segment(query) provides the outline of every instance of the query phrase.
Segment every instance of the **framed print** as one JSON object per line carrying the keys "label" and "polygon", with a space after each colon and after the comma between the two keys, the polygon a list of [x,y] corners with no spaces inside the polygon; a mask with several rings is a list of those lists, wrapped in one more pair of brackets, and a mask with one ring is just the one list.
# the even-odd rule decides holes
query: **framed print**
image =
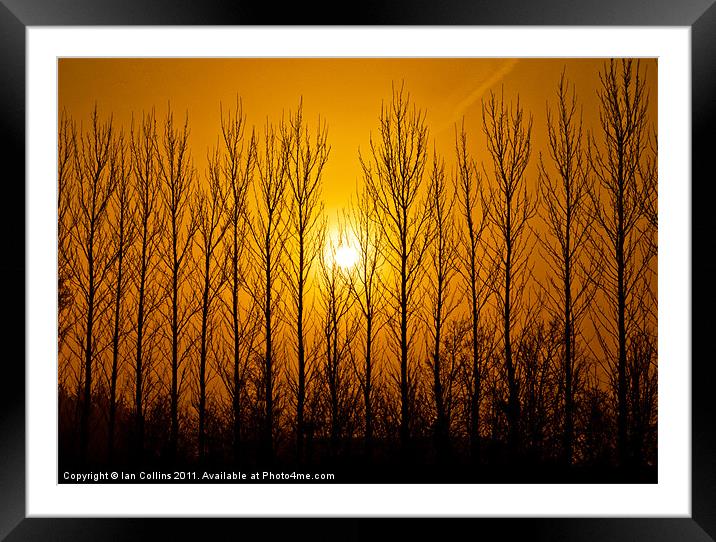
{"label": "framed print", "polygon": [[[282,22],[250,9],[150,7],[141,16],[128,4],[61,9],[40,2],[3,8],[8,163],[17,164],[26,184],[25,250],[13,250],[20,236],[8,236],[10,254],[25,254],[25,372],[9,362],[5,447],[3,533],[18,540],[55,531],[75,539],[83,522],[59,517],[118,517],[89,525],[133,537],[144,526],[121,517],[349,517],[356,537],[377,516],[479,518],[479,529],[541,538],[706,539],[714,536],[710,369],[698,347],[707,318],[691,311],[692,279],[712,265],[692,257],[693,242],[710,229],[690,190],[702,187],[711,135],[714,7],[693,4],[678,13],[635,5],[597,11],[590,6],[553,7],[484,6],[487,17],[465,5],[417,10],[405,17],[378,7],[357,17],[364,27],[329,17],[325,26],[304,26],[308,13]],[[708,287],[694,307],[710,302]]]}

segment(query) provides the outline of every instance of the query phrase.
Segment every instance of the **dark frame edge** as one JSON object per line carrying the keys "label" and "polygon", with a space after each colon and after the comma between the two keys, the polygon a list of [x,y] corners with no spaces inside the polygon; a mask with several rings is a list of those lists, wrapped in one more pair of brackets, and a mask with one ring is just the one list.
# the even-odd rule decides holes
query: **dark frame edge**
{"label": "dark frame edge", "polygon": [[[6,256],[3,268],[4,283],[17,285],[7,290],[11,317],[4,331],[5,339],[15,338],[15,349],[8,346],[3,362],[4,370],[2,391],[0,395],[0,433],[2,440],[0,451],[0,538],[4,538],[25,516],[25,363],[25,306],[24,302],[25,286],[25,164],[24,160],[25,136],[25,24],[20,20],[4,5],[0,4],[0,62],[4,82],[0,87],[0,102],[3,108],[0,133],[0,158],[8,167],[3,178],[5,187],[13,195],[7,200],[15,202],[12,213],[3,213],[3,231],[14,233],[4,237]],[[23,225],[22,233],[18,233],[18,223]]]}
{"label": "dark frame edge", "polygon": [[[680,519],[657,518],[611,519],[565,519],[558,521],[547,519],[482,519],[479,532],[494,533],[508,539],[521,535],[536,539],[631,540],[716,540],[716,472],[712,467],[716,452],[713,426],[716,410],[709,386],[710,374],[706,346],[699,337],[708,337],[711,319],[701,318],[716,302],[716,289],[708,281],[716,272],[716,243],[713,239],[714,219],[706,206],[709,199],[704,191],[713,175],[712,157],[716,142],[716,102],[716,4],[711,4],[692,23],[692,245],[714,249],[692,254],[692,291],[697,282],[701,288],[699,298],[693,298],[692,364],[692,517]],[[80,522],[70,519],[25,519],[25,367],[10,358],[3,381],[23,384],[5,386],[0,396],[0,434],[3,438],[0,461],[0,539],[17,540],[53,538],[57,539],[92,540],[112,534],[117,538],[174,537],[188,540],[206,532],[206,520],[168,522],[159,520],[119,519],[91,519]],[[16,213],[5,213],[6,231],[16,231],[18,219],[25,224],[25,33],[27,17],[17,18],[24,10],[9,9],[5,4],[0,2],[0,55],[5,84],[0,86],[3,109],[0,152],[12,169],[8,185],[24,205],[14,205]],[[24,288],[10,288],[11,301],[15,308],[7,337],[24,337],[25,311],[25,237],[24,233],[6,238],[6,253],[19,255],[3,267],[9,284],[18,284],[18,274]],[[384,530],[386,520],[354,519],[341,529],[350,540]],[[324,523],[319,527],[316,520],[290,520],[281,522],[280,531],[296,538],[296,522],[301,521],[301,530],[315,540],[315,534],[325,529]],[[125,25],[128,15],[120,16],[115,7],[98,17],[69,14],[74,24],[104,24],[120,18]],[[401,534],[429,535],[432,530],[444,535],[444,524],[419,520],[409,528],[401,526]],[[250,531],[266,532],[268,519],[245,521]],[[667,20],[683,25],[684,14],[661,13],[661,25]],[[634,25],[632,13],[613,23]],[[50,15],[59,24],[67,24],[67,16]],[[21,341],[18,354],[25,358],[25,343]],[[204,24],[216,24],[205,17],[196,16]],[[477,17],[471,16],[461,24],[471,24]],[[557,15],[555,7],[547,13],[548,18]],[[38,22],[35,16],[30,16],[31,24]],[[393,15],[383,16],[392,23]],[[136,12],[130,19],[141,18]],[[195,12],[189,6],[184,12]],[[504,12],[499,19],[510,16]],[[275,520],[270,529],[275,532]],[[540,24],[537,20],[526,24]]]}
{"label": "dark frame edge", "polygon": [[[713,381],[713,368],[710,364],[708,339],[714,319],[710,309],[716,301],[716,291],[713,281],[716,265],[713,210],[708,208],[714,188],[708,181],[714,178],[712,157],[716,142],[713,128],[716,122],[716,4],[712,4],[693,24],[691,36],[692,65],[692,292],[700,292],[692,298],[692,517],[712,538],[716,538],[716,470],[713,466],[716,455],[716,442],[714,430],[715,408],[709,383]],[[699,247],[699,252],[694,252],[693,247]]]}

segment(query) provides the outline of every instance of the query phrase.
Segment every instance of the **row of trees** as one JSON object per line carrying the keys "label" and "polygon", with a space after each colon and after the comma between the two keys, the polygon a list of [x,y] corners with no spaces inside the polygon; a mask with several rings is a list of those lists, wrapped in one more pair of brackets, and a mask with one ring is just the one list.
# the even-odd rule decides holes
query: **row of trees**
{"label": "row of trees", "polygon": [[162,121],[151,111],[133,120],[127,132],[95,111],[86,130],[63,113],[58,138],[58,273],[61,433],[67,452],[83,462],[115,460],[120,439],[123,460],[207,461],[207,457],[268,462],[277,457],[303,463],[322,453],[336,459],[358,441],[367,458],[381,458],[397,443],[401,459],[471,457],[478,464],[494,459],[495,450],[507,462],[529,457],[566,464],[606,462],[627,467],[656,461],[656,137],[649,129],[645,75],[637,60],[607,61],[599,75],[599,126],[586,131],[575,90],[563,73],[547,109],[547,145],[537,158],[537,180],[529,182],[533,120],[519,102],[491,93],[482,103],[483,148],[475,145],[463,122],[455,131],[454,157],[443,157],[430,147],[426,112],[414,106],[402,85],[381,108],[378,129],[359,158],[363,174],[350,205],[333,225],[328,222],[321,195],[330,149],[326,122],[306,123],[302,103],[277,123],[267,121],[261,133],[248,126],[241,102],[220,113],[220,134],[202,175],[196,171],[190,146],[188,118],[178,123],[170,108]]}

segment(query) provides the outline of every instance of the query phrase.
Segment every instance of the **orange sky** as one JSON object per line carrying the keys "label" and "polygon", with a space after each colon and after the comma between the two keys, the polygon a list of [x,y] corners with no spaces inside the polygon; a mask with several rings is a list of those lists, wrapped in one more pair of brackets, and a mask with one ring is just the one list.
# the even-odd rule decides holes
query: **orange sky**
{"label": "orange sky", "polygon": [[[445,159],[448,172],[454,162],[454,124],[464,116],[474,158],[493,176],[482,130],[481,99],[504,86],[505,98],[513,101],[518,93],[525,111],[533,115],[532,155],[527,173],[527,184],[535,192],[539,153],[547,148],[545,102],[554,107],[556,86],[565,67],[570,81],[576,85],[579,102],[584,106],[584,129],[598,130],[598,106],[599,71],[604,61],[600,59],[60,59],[58,73],[59,111],[65,109],[79,123],[88,123],[95,102],[102,117],[112,114],[117,125],[129,129],[132,112],[136,115],[155,107],[160,127],[169,100],[177,118],[188,110],[191,148],[200,180],[204,179],[207,150],[216,143],[220,132],[220,102],[232,107],[237,95],[241,97],[248,122],[261,132],[267,117],[277,123],[283,111],[294,110],[303,96],[304,114],[313,135],[319,113],[328,123],[331,153],[323,175],[323,199],[328,219],[334,219],[342,208],[347,208],[362,173],[358,157],[358,148],[368,154],[369,136],[377,133],[381,102],[391,100],[391,83],[404,82],[414,104],[425,111],[431,139]],[[657,119],[657,61],[646,60],[649,95],[649,121],[655,126]],[[541,281],[547,270],[542,260],[536,256],[535,277]]]}
{"label": "orange sky", "polygon": [[[512,98],[519,92],[524,107],[534,115],[533,147],[529,183],[535,182],[538,152],[545,149],[545,102],[552,99],[561,70],[566,66],[568,77],[575,83],[580,101],[584,106],[585,127],[596,127],[598,72],[604,61],[598,59],[63,59],[59,60],[59,110],[66,108],[78,122],[88,119],[95,100],[102,115],[112,113],[120,124],[127,126],[132,112],[138,113],[155,106],[160,120],[170,100],[177,114],[188,110],[191,130],[191,145],[198,171],[203,177],[206,149],[217,141],[219,122],[219,103],[232,104],[237,94],[242,98],[249,123],[260,129],[268,116],[277,121],[283,110],[294,109],[302,95],[306,117],[314,126],[319,112],[328,122],[331,153],[325,172],[323,190],[326,209],[330,217],[347,204],[361,172],[357,149],[367,150],[369,134],[376,131],[381,101],[390,98],[392,81],[403,81],[416,105],[427,110],[427,120],[438,151],[445,155],[448,168],[453,161],[454,123],[464,115],[469,133],[476,145],[478,161],[488,159],[480,150],[482,146],[480,100],[491,90],[498,91],[503,83],[506,97]],[[656,60],[647,60],[650,95],[650,120],[656,123]]]}

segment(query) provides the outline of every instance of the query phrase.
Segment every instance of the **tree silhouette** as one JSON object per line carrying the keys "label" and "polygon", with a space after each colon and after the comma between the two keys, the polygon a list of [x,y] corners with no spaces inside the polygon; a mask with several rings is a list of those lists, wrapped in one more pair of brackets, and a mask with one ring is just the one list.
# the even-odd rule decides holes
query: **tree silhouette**
{"label": "tree silhouette", "polygon": [[479,462],[480,452],[480,408],[482,397],[482,378],[486,357],[480,350],[480,338],[481,316],[489,297],[489,289],[483,275],[488,267],[489,259],[481,257],[484,251],[482,245],[484,241],[483,236],[487,223],[486,218],[488,202],[482,187],[482,178],[468,149],[468,140],[463,121],[460,132],[456,134],[457,184],[459,195],[459,206],[465,232],[462,245],[460,270],[465,280],[469,303],[471,362],[469,368],[469,435],[473,459]]}
{"label": "tree silhouette", "polygon": [[322,371],[326,389],[329,422],[330,450],[332,455],[337,454],[338,444],[348,418],[353,397],[348,359],[356,329],[356,322],[349,315],[355,299],[351,292],[350,273],[341,269],[335,255],[345,241],[344,229],[340,227],[337,239],[328,239],[326,249],[319,256],[319,269],[321,280],[319,288],[320,304],[324,315],[322,329],[324,342]]}
{"label": "tree silhouette", "polygon": [[247,286],[247,277],[249,266],[246,261],[246,238],[248,226],[248,197],[256,167],[256,138],[253,129],[247,143],[245,138],[246,120],[241,102],[238,98],[234,110],[226,113],[221,108],[221,140],[223,144],[223,157],[221,172],[228,187],[226,210],[228,217],[228,230],[224,238],[225,244],[225,268],[224,272],[229,293],[229,322],[230,334],[231,366],[228,371],[220,370],[232,401],[233,452],[235,461],[239,458],[241,445],[242,397],[245,393],[246,372],[253,349],[253,338],[255,334],[255,316],[247,301],[242,309],[242,294]]}
{"label": "tree silhouette", "polygon": [[136,342],[134,362],[134,453],[137,461],[141,461],[144,444],[144,419],[147,402],[148,384],[154,359],[151,339],[156,333],[156,325],[151,325],[152,316],[161,302],[156,275],[158,271],[158,253],[163,232],[160,210],[160,184],[158,166],[158,141],[155,115],[153,111],[149,114],[143,114],[136,132],[133,123],[130,141],[133,187],[134,212],[136,224],[137,245],[133,275],[135,279],[136,299],[134,326],[136,335]]}
{"label": "tree silhouette", "polygon": [[77,253],[74,269],[76,286],[82,298],[83,323],[80,327],[78,341],[83,360],[83,387],[81,404],[80,435],[80,456],[83,461],[87,459],[90,434],[90,418],[92,402],[93,371],[100,346],[95,332],[100,312],[106,309],[106,282],[113,263],[110,241],[106,226],[108,209],[117,181],[116,171],[112,166],[116,164],[118,149],[112,119],[101,121],[96,106],[91,117],[91,124],[88,132],[82,133],[75,156],[75,169],[77,177],[76,197],[72,208],[73,238]]}
{"label": "tree silhouette", "polygon": [[420,271],[429,241],[429,233],[426,227],[429,220],[429,209],[419,198],[427,157],[427,144],[428,130],[425,120],[425,113],[410,105],[410,96],[401,84],[400,90],[393,87],[391,104],[381,106],[379,134],[376,140],[370,138],[370,157],[366,159],[359,155],[367,186],[378,212],[383,241],[382,254],[393,274],[393,284],[387,298],[394,313],[391,319],[393,333],[396,338],[399,361],[400,419],[400,439],[405,452],[410,436],[411,405],[410,400],[412,383],[409,368],[409,360],[414,340],[415,293],[419,284]]}
{"label": "tree silhouette", "polygon": [[310,368],[307,364],[304,313],[307,294],[310,288],[308,281],[314,261],[321,250],[319,233],[323,210],[321,195],[322,172],[330,154],[330,147],[327,143],[327,126],[319,117],[314,138],[303,118],[303,104],[301,99],[295,114],[289,113],[288,122],[281,122],[281,135],[286,164],[286,170],[290,211],[287,225],[289,257],[286,268],[289,275],[288,282],[295,307],[297,372],[296,407],[296,448],[298,461],[302,461],[304,453],[304,414],[306,399],[306,381]]}
{"label": "tree silhouette", "polygon": [[109,462],[112,463],[114,456],[115,430],[117,405],[117,391],[120,363],[120,347],[127,335],[127,289],[129,280],[127,276],[127,259],[133,243],[135,230],[133,210],[131,204],[131,165],[127,158],[127,147],[123,134],[119,133],[116,144],[116,153],[110,161],[110,176],[116,179],[116,186],[110,222],[112,234],[113,259],[115,263],[113,292],[112,339],[111,366],[108,378],[109,390],[108,437],[107,447]]}
{"label": "tree silhouette", "polygon": [[448,451],[450,422],[447,403],[452,394],[452,386],[454,379],[454,372],[444,367],[444,355],[443,351],[444,329],[448,319],[457,306],[452,284],[457,268],[457,245],[453,215],[456,193],[446,180],[444,161],[434,153],[428,189],[428,206],[431,211],[429,227],[432,233],[432,239],[428,249],[427,266],[427,295],[429,310],[426,338],[428,343],[428,364],[432,374],[432,389],[435,408],[435,420],[434,433],[437,452],[443,458]]}
{"label": "tree silhouette", "polygon": [[655,131],[652,137],[649,138],[648,149],[645,160],[640,165],[640,174],[643,180],[643,189],[644,193],[643,202],[643,212],[648,230],[648,248],[650,252],[650,257],[656,257],[658,250],[657,234],[658,232],[658,161],[657,156],[658,140],[658,136]]}
{"label": "tree silhouette", "polygon": [[252,286],[251,292],[261,311],[263,320],[265,348],[263,353],[262,382],[263,405],[262,456],[268,462],[273,461],[274,402],[276,390],[275,343],[274,331],[276,331],[280,300],[280,277],[283,272],[282,253],[286,243],[285,191],[288,180],[286,172],[287,168],[286,155],[283,151],[280,138],[274,126],[267,121],[264,137],[264,145],[257,162],[258,181],[254,187],[255,210],[249,228],[252,240],[251,247],[252,256],[256,266],[256,272]]}
{"label": "tree silhouette", "polygon": [[194,237],[201,259],[198,289],[201,293],[200,307],[198,311],[200,315],[199,365],[197,378],[198,392],[197,410],[198,414],[198,448],[199,462],[203,461],[205,453],[205,432],[207,385],[209,378],[207,374],[209,341],[217,323],[216,302],[223,284],[223,270],[217,254],[229,224],[225,215],[228,188],[224,185],[221,170],[221,161],[218,149],[208,155],[208,164],[205,185],[198,189],[191,211],[197,222],[197,229]]}
{"label": "tree silhouette", "polygon": [[[241,98],[220,111],[216,142],[195,172],[188,117],[177,123],[171,108],[159,121],[152,110],[132,119],[128,129],[93,110],[84,128],[66,111],[59,115],[57,189],[58,237],[58,401],[59,459],[62,470],[104,468],[188,472],[231,465],[238,471],[328,469],[341,481],[405,482],[417,468],[429,481],[604,481],[605,476],[626,482],[653,480],[656,474],[658,381],[657,318],[658,196],[657,133],[652,132],[646,70],[637,60],[607,60],[599,74],[598,130],[592,133],[574,87],[563,72],[546,107],[546,121],[536,125],[520,100],[487,91],[477,119],[467,114],[454,131],[454,154],[443,155],[445,131],[437,131],[432,157],[428,155],[428,119],[401,84],[382,105],[368,151],[358,155],[361,175],[348,207],[337,212],[337,225],[329,228],[329,154],[327,122],[307,123],[302,102],[257,132],[248,123]],[[467,125],[480,120],[483,133],[468,139]],[[532,147],[543,140],[540,159],[530,165]]]}
{"label": "tree silhouette", "polygon": [[564,406],[563,411],[563,451],[565,463],[571,464],[573,455],[575,407],[575,394],[578,384],[575,380],[577,357],[577,340],[580,336],[580,324],[588,309],[594,293],[592,278],[597,271],[589,266],[590,260],[585,256],[589,241],[588,186],[586,155],[583,145],[582,113],[577,104],[576,91],[571,87],[563,71],[557,87],[557,102],[555,111],[547,106],[548,154],[551,164],[551,169],[540,154],[539,169],[540,193],[542,197],[541,212],[545,234],[538,236],[550,271],[545,289],[548,302],[548,309],[562,324]]}
{"label": "tree silhouette", "polygon": [[57,235],[58,257],[58,349],[61,351],[71,326],[71,320],[68,315],[72,304],[72,290],[71,286],[73,254],[74,245],[71,237],[74,226],[72,219],[74,214],[71,212],[72,196],[75,189],[74,183],[76,175],[77,132],[76,123],[64,109],[59,118],[58,142],[57,207],[58,219]]}
{"label": "tree silhouette", "polygon": [[176,459],[179,431],[179,405],[186,360],[190,349],[187,337],[191,316],[196,312],[195,291],[187,285],[193,268],[192,253],[193,238],[198,226],[197,215],[187,216],[194,192],[195,174],[188,143],[189,132],[187,115],[182,127],[175,126],[173,111],[169,108],[164,123],[163,132],[160,138],[158,166],[162,188],[161,193],[164,211],[168,225],[165,237],[164,261],[168,280],[168,298],[167,319],[169,324],[171,385],[170,390],[170,430],[169,453],[171,459]]}
{"label": "tree silhouette", "polygon": [[611,59],[600,72],[600,87],[597,92],[600,103],[600,124],[601,140],[599,145],[594,135],[589,140],[589,164],[597,182],[591,184],[592,219],[599,228],[601,243],[594,248],[595,255],[604,255],[600,260],[601,269],[600,288],[605,300],[594,312],[599,322],[598,336],[605,355],[615,357],[606,361],[615,389],[617,417],[617,452],[620,465],[626,465],[629,459],[628,441],[629,409],[628,405],[629,387],[627,371],[629,337],[636,323],[638,287],[642,272],[648,264],[648,259],[640,257],[639,249],[643,241],[643,230],[638,226],[643,217],[644,201],[643,179],[639,172],[647,141],[646,127],[648,96],[639,62],[628,59],[618,61]]}
{"label": "tree silhouette", "polygon": [[362,366],[357,372],[363,398],[364,418],[364,433],[366,456],[371,457],[374,427],[375,376],[375,341],[380,325],[377,319],[383,300],[383,291],[380,287],[380,277],[383,261],[380,255],[380,248],[382,244],[382,232],[378,222],[377,211],[366,182],[356,190],[356,200],[347,221],[357,242],[358,260],[351,284],[356,302],[362,315],[363,339],[363,355]]}
{"label": "tree silhouette", "polygon": [[487,139],[487,149],[492,162],[492,174],[494,181],[490,188],[490,203],[487,213],[493,244],[488,250],[496,277],[493,286],[501,318],[504,349],[504,362],[508,395],[506,411],[509,423],[509,443],[513,452],[519,448],[520,420],[519,386],[513,354],[512,334],[520,314],[525,308],[524,296],[530,269],[530,254],[532,247],[528,240],[528,223],[536,211],[536,201],[528,193],[525,174],[531,151],[532,116],[526,119],[518,97],[516,105],[506,104],[502,92],[498,98],[492,91],[482,105],[483,130]]}

